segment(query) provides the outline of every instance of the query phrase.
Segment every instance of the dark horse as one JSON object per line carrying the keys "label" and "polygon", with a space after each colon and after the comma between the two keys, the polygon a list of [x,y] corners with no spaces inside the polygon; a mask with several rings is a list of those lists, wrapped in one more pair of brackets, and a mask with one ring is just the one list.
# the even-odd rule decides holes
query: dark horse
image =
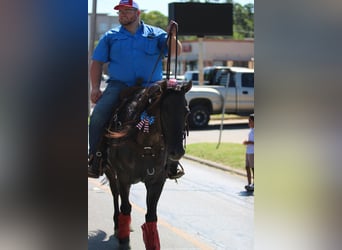
{"label": "dark horse", "polygon": [[[171,84],[166,80],[162,80],[146,88],[128,88],[122,95],[122,103],[115,114],[111,121],[106,135],[108,144],[108,159],[111,166],[104,171],[109,180],[114,202],[114,217],[115,233],[119,240],[120,244],[129,244],[131,213],[131,207],[129,196],[131,185],[140,182],[144,183],[147,191],[146,195],[147,211],[145,218],[145,223],[141,226],[146,250],[155,250],[160,249],[160,245],[157,227],[157,206],[169,169],[169,162],[180,160],[185,153],[183,141],[187,131],[187,117],[189,110],[184,94],[191,89],[192,83]],[[119,197],[121,202],[119,205]]]}

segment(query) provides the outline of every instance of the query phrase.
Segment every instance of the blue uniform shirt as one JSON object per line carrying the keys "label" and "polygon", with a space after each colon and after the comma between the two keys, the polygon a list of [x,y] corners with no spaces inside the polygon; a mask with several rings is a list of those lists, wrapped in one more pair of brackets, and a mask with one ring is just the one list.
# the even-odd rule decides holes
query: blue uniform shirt
{"label": "blue uniform shirt", "polygon": [[[163,56],[166,56],[168,50],[165,44],[167,37],[167,33],[160,28],[144,24],[142,20],[140,24],[141,24],[135,34],[132,34],[122,26],[119,26],[107,32],[103,35],[94,51],[92,59],[98,61],[106,63],[109,62],[108,71],[110,80],[125,82],[129,86],[135,85],[140,80],[144,86],[157,81],[162,79],[162,60],[159,61],[152,77],[151,76],[153,69],[160,54],[161,49],[164,47]],[[150,83],[147,82],[151,78]]]}

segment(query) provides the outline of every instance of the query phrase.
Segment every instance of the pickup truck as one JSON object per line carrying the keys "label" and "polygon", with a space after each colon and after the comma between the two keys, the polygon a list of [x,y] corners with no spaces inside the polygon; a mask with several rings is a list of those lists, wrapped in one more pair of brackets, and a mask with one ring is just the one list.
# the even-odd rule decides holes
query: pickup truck
{"label": "pickup truck", "polygon": [[211,114],[218,114],[222,113],[223,107],[226,114],[248,115],[254,112],[254,69],[239,67],[212,66],[203,69],[205,85],[193,86],[190,91],[186,93],[186,98],[190,109],[189,122],[190,128],[195,129],[201,129],[207,127]]}

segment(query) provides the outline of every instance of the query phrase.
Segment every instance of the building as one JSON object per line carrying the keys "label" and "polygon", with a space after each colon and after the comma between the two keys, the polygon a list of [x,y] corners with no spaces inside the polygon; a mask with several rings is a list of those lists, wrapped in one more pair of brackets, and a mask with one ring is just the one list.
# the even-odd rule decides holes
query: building
{"label": "building", "polygon": [[203,41],[198,40],[192,41],[182,41],[183,51],[179,58],[182,63],[183,71],[192,70],[198,70],[198,60],[200,52],[202,52],[203,66],[238,66],[243,67],[254,68],[254,40],[231,40],[233,39],[220,40],[208,38],[204,38]]}
{"label": "building", "polygon": [[[95,41],[98,41],[101,36],[107,31],[114,27],[119,25],[118,16],[113,16],[106,14],[97,14],[96,17],[95,39]],[[88,43],[90,40],[90,34],[91,14],[88,13]]]}

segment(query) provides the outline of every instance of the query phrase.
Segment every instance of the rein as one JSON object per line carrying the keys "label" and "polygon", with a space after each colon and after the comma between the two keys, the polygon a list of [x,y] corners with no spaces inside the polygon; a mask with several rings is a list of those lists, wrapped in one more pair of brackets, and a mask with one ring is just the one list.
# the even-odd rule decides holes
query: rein
{"label": "rein", "polygon": [[177,70],[178,50],[178,26],[174,23],[172,23],[170,28],[170,32],[168,34],[168,39],[166,40],[170,40],[168,50],[167,66],[166,75],[166,79],[168,80],[170,79],[170,75],[171,59],[171,50],[172,40],[171,31],[174,25],[176,28],[176,45],[175,62],[175,75],[174,79],[177,79]]}
{"label": "rein", "polygon": [[175,80],[176,78],[177,72],[178,48],[178,25],[177,27],[176,23],[172,23],[170,29],[169,34],[168,32],[167,38],[161,49],[158,57],[155,63],[151,74],[147,83],[150,83],[153,75],[157,67],[158,63],[161,59],[163,55],[163,52],[169,40],[170,40],[168,48],[167,68],[166,73],[166,79],[168,80],[170,79],[170,75],[171,55],[172,40],[171,31],[174,25],[176,28],[176,45],[175,64]]}

